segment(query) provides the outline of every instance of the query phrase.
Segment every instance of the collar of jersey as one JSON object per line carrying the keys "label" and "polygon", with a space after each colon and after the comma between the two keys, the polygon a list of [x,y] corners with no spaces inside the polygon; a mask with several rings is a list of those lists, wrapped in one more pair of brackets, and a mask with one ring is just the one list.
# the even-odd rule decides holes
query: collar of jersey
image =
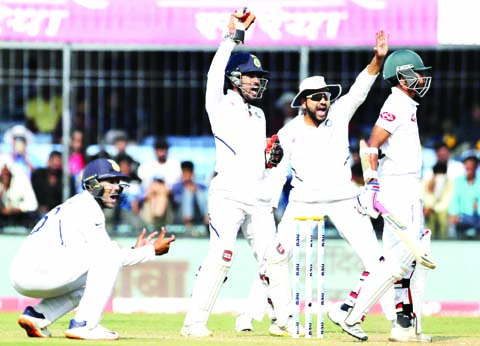
{"label": "collar of jersey", "polygon": [[395,97],[403,98],[409,102],[411,104],[415,106],[418,106],[419,104],[402,91],[400,90],[396,87],[392,87],[392,94],[396,96]]}
{"label": "collar of jersey", "polygon": [[249,104],[244,102],[244,100],[242,96],[236,92],[232,91],[234,90],[229,89],[227,92],[227,97],[229,97],[234,105],[239,107],[243,107],[248,110],[248,108]]}

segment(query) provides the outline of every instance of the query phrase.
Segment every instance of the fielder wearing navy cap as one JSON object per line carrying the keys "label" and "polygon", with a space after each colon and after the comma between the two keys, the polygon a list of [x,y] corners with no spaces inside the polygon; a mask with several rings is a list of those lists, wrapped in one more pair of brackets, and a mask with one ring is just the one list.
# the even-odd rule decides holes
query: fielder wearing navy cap
{"label": "fielder wearing navy cap", "polygon": [[[111,159],[100,158],[90,162],[86,167],[83,174],[82,185],[83,189],[88,191],[95,197],[102,207],[106,207],[102,200],[105,190],[100,181],[110,179],[126,180],[129,181],[130,177],[122,173],[119,166],[115,161]],[[112,194],[109,196],[115,199],[120,196],[125,188],[129,185],[125,183],[119,185],[120,188],[117,194]]]}
{"label": "fielder wearing navy cap", "polygon": [[117,177],[123,179],[129,180],[130,178],[129,176],[122,173],[119,166],[115,161],[111,159],[99,158],[88,163],[84,171],[82,180],[83,184],[93,179],[102,180],[102,179],[113,178]]}

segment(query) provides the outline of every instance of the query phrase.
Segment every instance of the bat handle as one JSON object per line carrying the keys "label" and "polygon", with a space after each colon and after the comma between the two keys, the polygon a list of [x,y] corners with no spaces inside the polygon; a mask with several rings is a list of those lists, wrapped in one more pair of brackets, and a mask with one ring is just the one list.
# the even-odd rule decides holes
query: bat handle
{"label": "bat handle", "polygon": [[374,205],[374,206],[377,210],[379,212],[382,214],[389,214],[389,213],[385,207],[378,201],[375,198]]}

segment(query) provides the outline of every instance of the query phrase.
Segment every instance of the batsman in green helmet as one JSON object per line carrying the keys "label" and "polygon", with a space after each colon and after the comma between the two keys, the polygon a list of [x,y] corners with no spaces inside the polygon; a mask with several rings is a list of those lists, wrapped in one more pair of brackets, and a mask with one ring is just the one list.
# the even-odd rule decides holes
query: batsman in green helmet
{"label": "batsman in green helmet", "polygon": [[[391,92],[380,111],[379,116],[372,131],[365,153],[369,168],[363,172],[367,188],[358,197],[359,203],[367,214],[374,218],[378,216],[376,199],[405,226],[404,234],[421,245],[425,253],[429,253],[431,231],[424,228],[421,187],[422,151],[417,120],[418,101],[428,92],[432,78],[426,75],[431,67],[426,67],[418,54],[411,50],[398,50],[388,56],[384,64],[383,78],[392,85]],[[422,306],[426,273],[428,269],[416,261],[412,249],[395,234],[394,226],[385,222],[383,234],[384,253],[385,259],[381,266],[367,277],[353,309],[344,321],[347,326],[359,325],[370,308],[391,286],[395,287],[395,298],[396,318],[392,325],[389,341],[402,342],[432,342],[432,337],[423,333],[421,324]],[[382,154],[379,158],[379,148]]]}
{"label": "batsman in green helmet", "polygon": [[396,86],[400,85],[400,89],[405,91],[409,96],[414,95],[422,97],[426,94],[430,87],[431,82],[431,78],[424,75],[425,71],[431,69],[431,67],[426,67],[418,54],[411,50],[399,50],[392,53],[386,60],[384,65],[383,78],[389,82],[392,86]]}

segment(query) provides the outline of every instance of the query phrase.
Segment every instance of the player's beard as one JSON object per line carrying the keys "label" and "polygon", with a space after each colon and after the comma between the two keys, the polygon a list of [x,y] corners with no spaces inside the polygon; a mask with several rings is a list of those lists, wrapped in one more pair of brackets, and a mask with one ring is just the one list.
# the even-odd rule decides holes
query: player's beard
{"label": "player's beard", "polygon": [[[329,110],[329,105],[316,105],[313,110],[311,108],[307,107],[306,106],[305,111],[308,117],[318,126],[326,120],[328,116]],[[324,115],[320,117],[318,115],[317,117],[317,112],[319,109],[319,107],[325,107],[324,111]]]}

